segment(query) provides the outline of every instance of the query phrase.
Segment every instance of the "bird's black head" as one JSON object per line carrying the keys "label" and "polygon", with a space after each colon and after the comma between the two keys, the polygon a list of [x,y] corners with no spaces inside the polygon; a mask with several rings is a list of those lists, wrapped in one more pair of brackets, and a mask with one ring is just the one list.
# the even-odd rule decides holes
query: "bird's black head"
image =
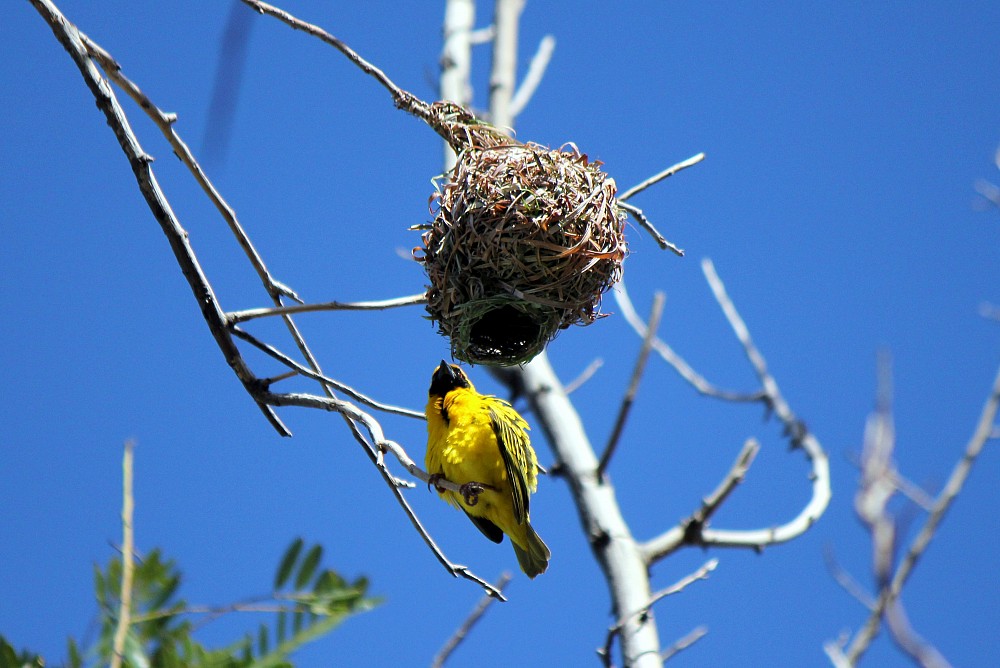
{"label": "bird's black head", "polygon": [[459,366],[447,363],[443,359],[440,364],[433,373],[431,384],[429,390],[429,395],[434,396],[444,396],[450,391],[456,388],[472,388],[471,382]]}

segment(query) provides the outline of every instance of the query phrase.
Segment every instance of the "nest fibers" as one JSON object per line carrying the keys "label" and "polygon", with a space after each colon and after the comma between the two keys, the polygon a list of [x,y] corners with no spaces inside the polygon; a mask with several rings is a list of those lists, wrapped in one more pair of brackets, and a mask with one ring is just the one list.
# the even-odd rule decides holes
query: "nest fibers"
{"label": "nest fibers", "polygon": [[438,129],[458,151],[458,162],[433,197],[435,217],[422,236],[423,248],[413,249],[428,274],[427,311],[442,333],[450,338],[453,357],[472,363],[507,365],[523,364],[536,356],[559,331],[573,324],[588,325],[600,317],[601,295],[620,279],[627,250],[623,229],[625,216],[617,205],[615,182],[577,150],[565,151],[517,142],[451,105],[440,105],[447,113]]}

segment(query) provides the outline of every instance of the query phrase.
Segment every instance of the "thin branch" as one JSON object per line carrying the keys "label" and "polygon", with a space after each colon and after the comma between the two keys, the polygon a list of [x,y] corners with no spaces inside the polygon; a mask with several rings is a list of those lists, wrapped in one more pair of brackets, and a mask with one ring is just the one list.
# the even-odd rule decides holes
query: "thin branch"
{"label": "thin branch", "polygon": [[648,328],[640,349],[627,390],[622,400],[611,435],[599,460],[597,472],[598,479],[603,479],[607,467],[620,439],[627,418],[636,396],[648,359],[654,337],[659,326],[665,300],[663,292],[656,292],[652,304]]}
{"label": "thin branch", "polygon": [[[460,643],[464,641],[468,634],[496,599],[488,595],[484,595],[470,614],[433,659],[431,664],[432,668],[441,668]],[[503,572],[494,586],[501,593],[512,578],[510,572]]]}
{"label": "thin branch", "polygon": [[521,83],[515,92],[510,102],[510,112],[513,117],[517,118],[530,101],[545,74],[556,45],[556,38],[551,35],[545,35],[540,42],[538,48],[531,61],[527,72]]}
{"label": "thin branch", "polygon": [[[327,376],[315,372],[297,362],[272,346],[263,342],[241,329],[234,327],[232,331],[233,335],[249,343],[271,357],[292,369],[299,375],[309,378],[334,389],[370,407],[389,413],[417,419],[426,419],[422,411],[404,408],[380,402],[354,389],[350,386]],[[271,385],[270,381],[262,384]]]}
{"label": "thin branch", "polygon": [[665,663],[682,651],[690,647],[708,633],[707,627],[703,626],[698,626],[686,635],[676,641],[672,646],[661,652],[661,658]]}
{"label": "thin branch", "polygon": [[[657,337],[653,337],[653,347],[667,363],[671,366],[697,391],[704,396],[708,396],[735,402],[753,402],[762,400],[766,396],[762,390],[754,393],[741,393],[720,389],[710,383],[698,373],[665,342]],[[645,337],[648,330],[647,325],[637,313],[631,301],[624,283],[620,281],[613,289],[614,296],[621,313],[640,337]]]}
{"label": "thin branch", "polygon": [[917,664],[923,668],[951,668],[951,664],[947,660],[935,647],[920,636],[913,628],[910,623],[901,600],[898,596],[886,611],[886,621],[888,625],[893,639],[898,647],[905,653]]}
{"label": "thin branch", "polygon": [[479,29],[472,30],[468,32],[468,40],[470,45],[475,46],[491,42],[495,37],[496,33],[496,29],[494,25],[490,25]]}
{"label": "thin branch", "polygon": [[113,640],[113,651],[111,659],[111,668],[118,668],[122,666],[125,641],[131,622],[134,569],[134,540],[133,525],[134,507],[133,484],[133,464],[134,442],[128,439],[124,445],[122,466],[123,472],[123,502],[121,515],[123,532],[122,553],[122,570],[119,613]]}
{"label": "thin branch", "polygon": [[[386,438],[378,421],[351,403],[334,398],[298,393],[278,394],[266,391],[259,391],[259,398],[271,406],[297,406],[324,410],[341,414],[350,424],[356,439],[363,445],[412,523],[441,564],[455,577],[462,577],[478,583],[486,592],[502,601],[506,600],[499,591],[488,582],[476,575],[465,566],[451,562],[433,540],[401,493],[397,480],[386,467],[382,455],[385,451],[391,452],[411,475],[428,484],[432,482],[431,477],[416,464],[399,444]],[[463,487],[445,479],[440,478],[432,480],[437,487],[460,493]],[[362,423],[371,438],[371,445],[356,428],[355,423]]]}
{"label": "thin branch", "polygon": [[668,596],[676,594],[682,591],[691,584],[699,580],[705,580],[718,564],[718,559],[713,558],[707,561],[696,571],[686,576],[676,583],[652,595],[645,605],[631,613],[620,618],[618,622],[609,628],[605,640],[604,646],[596,651],[605,666],[611,667],[611,651],[614,638],[622,632],[626,625],[635,620],[643,620],[649,616],[653,605]]}
{"label": "thin branch", "polygon": [[840,566],[831,547],[827,545],[824,549],[824,561],[828,570],[838,585],[866,608],[871,611],[875,606],[875,600],[857,581],[853,576]]}
{"label": "thin branch", "polygon": [[680,257],[684,257],[684,251],[665,238],[653,225],[645,215],[641,209],[625,202],[619,201],[618,206],[632,215],[635,220],[653,237],[661,249],[669,249]]}
{"label": "thin branch", "polygon": [[314,304],[302,304],[269,308],[259,308],[230,312],[226,314],[230,323],[235,324],[257,318],[289,315],[310,312],[349,310],[382,310],[425,303],[426,299],[424,292],[420,294],[397,298],[376,301],[354,302],[345,302],[333,301]]}
{"label": "thin branch", "polygon": [[283,10],[258,0],[241,0],[246,4],[259,13],[271,16],[281,21],[293,29],[302,31],[337,49],[366,74],[374,78],[392,95],[395,106],[424,120],[429,117],[429,106],[408,92],[397,86],[382,70],[368,62],[343,42],[318,26],[299,19]]}
{"label": "thin branch", "polygon": [[989,302],[982,302],[979,307],[979,313],[981,317],[997,321],[1000,321],[1000,306],[998,306]]}
{"label": "thin branch", "polygon": [[705,159],[706,155],[702,152],[672,166],[636,185],[616,197],[619,202],[626,201],[638,193],[663,180],[679,172],[700,162]]}
{"label": "thin branch", "polygon": [[567,395],[571,394],[581,387],[603,366],[604,362],[602,358],[595,358],[575,379],[566,384],[564,390]]}
{"label": "thin branch", "polygon": [[[171,128],[176,116],[159,111],[137,88],[123,76],[113,58],[80,33],[55,7],[50,0],[31,0],[77,65],[99,108],[104,114],[131,166],[142,194],[167,238],[213,336],[227,361],[248,392],[278,432],[287,437],[290,433],[270,406],[287,405],[295,400],[272,402],[272,398],[292,395],[272,395],[248,367],[232,338],[228,321],[191,247],[187,233],[179,224],[150,167],[153,158],[143,151],[107,80],[103,78],[90,57],[97,59],[107,67],[106,71],[136,99],[164,131],[178,155],[191,153]],[[324,383],[322,387],[328,398],[315,397],[315,406],[340,413],[363,446],[364,440],[354,421],[361,421],[372,435],[379,449],[377,455],[369,445],[366,450],[407,515],[438,559],[453,576],[470,579],[498,598],[504,599],[490,584],[464,567],[448,561],[423,527],[401,494],[398,481],[381,462],[381,450],[387,443],[376,420],[353,405],[333,398],[330,387]],[[323,373],[287,313],[283,318],[316,376]],[[288,288],[268,277],[264,284],[280,308],[282,295],[297,298]],[[416,467],[397,444],[393,451]],[[200,169],[191,156],[189,166],[198,176]],[[452,483],[440,481],[439,485],[446,488]],[[215,197],[216,205],[224,204],[220,197]]]}
{"label": "thin branch", "polygon": [[766,362],[752,341],[749,331],[729,297],[710,260],[706,258],[702,262],[702,269],[718,302],[758,376],[768,403],[775,415],[783,424],[785,433],[793,447],[802,449],[811,465],[810,477],[812,484],[812,494],[809,502],[795,518],[781,526],[755,531],[730,531],[706,530],[703,538],[717,545],[762,547],[764,545],[785,542],[799,536],[811,527],[825,511],[829,504],[831,494],[829,464],[827,456],[818,440],[796,416],[782,395],[776,381],[767,370]]}
{"label": "thin branch", "polygon": [[686,544],[707,545],[705,534],[707,530],[708,521],[739,484],[743,482],[748,471],[760,449],[759,442],[751,438],[745,442],[732,466],[715,490],[702,500],[701,506],[687,518],[676,526],[640,546],[646,562],[650,566]]}
{"label": "thin branch", "polygon": [[877,634],[883,614],[898,597],[921,556],[932,540],[938,527],[962,489],[978,456],[993,432],[1000,403],[1000,369],[998,369],[992,388],[983,408],[978,423],[960,459],[957,463],[944,487],[937,497],[933,508],[920,531],[911,544],[896,570],[889,587],[882,592],[865,625],[855,636],[847,650],[846,656],[851,665],[855,665],[868,648]]}
{"label": "thin branch", "polygon": [[[251,395],[257,379],[246,364],[228,333],[224,314],[190,244],[187,233],[181,226],[158,183],[151,167],[152,157],[143,150],[109,83],[100,73],[91,58],[83,36],[49,0],[30,0],[74,61],[118,141],[134,173],[139,189],[169,242],[175,257],[193,293],[205,320],[227,362]],[[286,436],[291,434],[270,407],[258,401],[258,406],[279,434]]]}

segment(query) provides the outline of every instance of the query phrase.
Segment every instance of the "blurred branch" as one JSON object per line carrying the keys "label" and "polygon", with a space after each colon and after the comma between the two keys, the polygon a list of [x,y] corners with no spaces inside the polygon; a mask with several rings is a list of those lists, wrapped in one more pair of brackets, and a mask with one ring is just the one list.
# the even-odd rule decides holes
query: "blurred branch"
{"label": "blurred branch", "polygon": [[833,550],[829,545],[824,548],[824,560],[828,570],[836,582],[850,595],[865,607],[870,610],[874,609],[875,605],[875,600],[847,571],[842,568],[836,560]]}
{"label": "blurred branch", "polygon": [[[652,346],[668,364],[672,366],[680,375],[702,395],[735,402],[752,402],[762,400],[765,395],[762,390],[754,393],[739,393],[717,388],[699,374],[665,342],[657,337],[653,337]],[[620,281],[613,289],[613,293],[621,313],[640,337],[645,337],[648,330],[647,324],[640,317],[633,306],[624,283]]]}
{"label": "blurred branch", "polygon": [[581,387],[603,366],[604,362],[602,358],[595,358],[575,379],[566,384],[564,390],[567,395],[571,394]]}
{"label": "blurred branch", "polygon": [[[441,668],[458,646],[466,637],[473,627],[486,612],[495,599],[493,596],[485,595],[479,602],[470,614],[433,659],[431,664],[432,668]],[[502,592],[512,578],[510,572],[503,572],[498,580],[494,585],[495,589]]]}
{"label": "blurred branch", "polygon": [[951,668],[951,665],[935,647],[920,637],[912,627],[906,614],[900,598],[898,596],[887,609],[885,618],[891,634],[898,647],[905,653],[917,664],[924,668]]}
{"label": "blurred branch", "polygon": [[599,479],[603,477],[620,438],[631,407],[634,402],[648,359],[652,344],[661,319],[665,298],[663,292],[657,292],[654,296],[647,332],[643,339],[630,382],[621,404],[613,429],[608,442],[599,460],[597,475]]}
{"label": "blurred branch", "polygon": [[494,6],[494,20],[495,34],[493,42],[493,66],[490,73],[489,86],[490,92],[489,97],[490,119],[493,125],[500,129],[513,128],[515,117],[511,104],[516,80],[517,58],[517,47],[519,36],[519,19],[524,6],[524,0],[496,0]]}
{"label": "blurred branch", "polygon": [[134,442],[128,439],[124,445],[122,466],[123,472],[123,501],[121,517],[123,531],[121,588],[119,612],[113,639],[113,652],[111,658],[111,668],[120,668],[124,659],[124,646],[131,622],[134,569],[134,539],[133,524],[134,508],[133,485],[133,464]]}
{"label": "blurred branch", "polygon": [[661,653],[661,658],[665,663],[682,651],[688,648],[707,634],[709,630],[704,626],[698,626],[686,635],[679,639],[668,648]]}
{"label": "blurred branch", "polygon": [[887,586],[882,589],[865,625],[857,633],[846,650],[845,657],[848,666],[856,665],[878,633],[883,617],[899,597],[906,582],[913,571],[919,559],[932,541],[937,529],[960,492],[985,444],[993,436],[1000,400],[1000,368],[997,373],[975,429],[965,448],[962,456],[953,469],[945,485],[936,498],[930,513],[899,564]]}
{"label": "blurred branch", "polygon": [[540,42],[538,48],[529,65],[527,73],[515,92],[510,102],[510,113],[515,119],[521,113],[530,101],[542,79],[550,61],[556,45],[556,38],[551,35],[545,35]]}

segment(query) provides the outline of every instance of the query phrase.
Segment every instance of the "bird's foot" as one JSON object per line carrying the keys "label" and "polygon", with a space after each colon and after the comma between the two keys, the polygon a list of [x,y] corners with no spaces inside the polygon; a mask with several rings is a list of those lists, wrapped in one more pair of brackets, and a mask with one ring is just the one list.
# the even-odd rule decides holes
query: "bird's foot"
{"label": "bird's foot", "polygon": [[478,503],[479,497],[486,489],[497,491],[493,486],[473,481],[462,484],[460,488],[460,492],[468,506],[474,506]]}
{"label": "bird's foot", "polygon": [[429,475],[427,483],[429,491],[432,486],[439,492],[443,492],[446,490],[438,484],[443,478],[444,480],[444,475],[440,473],[435,473]]}

